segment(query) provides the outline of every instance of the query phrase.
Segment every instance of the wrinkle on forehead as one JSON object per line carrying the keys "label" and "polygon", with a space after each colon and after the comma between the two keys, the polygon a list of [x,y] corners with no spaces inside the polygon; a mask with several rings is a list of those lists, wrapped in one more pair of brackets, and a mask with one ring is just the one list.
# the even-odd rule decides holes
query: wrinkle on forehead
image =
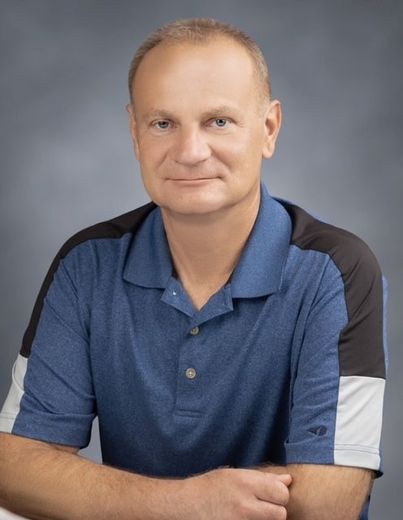
{"label": "wrinkle on forehead", "polygon": [[[164,42],[151,49],[144,57],[138,68],[133,85],[133,104],[135,104],[135,93],[141,92],[142,99],[151,100],[153,95],[159,97],[164,88],[169,92],[173,99],[178,96],[178,92],[182,88],[186,93],[198,87],[203,97],[211,92],[220,96],[232,91],[236,91],[236,87],[242,88],[242,84],[248,91],[248,95],[256,99],[261,98],[262,90],[253,61],[247,50],[240,44],[228,38],[214,38],[203,42]],[[250,77],[249,84],[244,81]],[[210,45],[210,49],[206,50]]]}

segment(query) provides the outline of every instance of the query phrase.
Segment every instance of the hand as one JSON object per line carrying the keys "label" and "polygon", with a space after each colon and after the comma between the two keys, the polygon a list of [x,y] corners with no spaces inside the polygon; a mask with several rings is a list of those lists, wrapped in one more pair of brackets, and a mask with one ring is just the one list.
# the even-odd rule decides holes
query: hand
{"label": "hand", "polygon": [[286,506],[289,499],[289,492],[288,487],[291,483],[291,476],[287,474],[279,475],[250,469],[220,468],[209,472],[186,479],[184,500],[181,510],[184,514],[183,519],[188,518],[195,520],[285,520],[287,516]]}

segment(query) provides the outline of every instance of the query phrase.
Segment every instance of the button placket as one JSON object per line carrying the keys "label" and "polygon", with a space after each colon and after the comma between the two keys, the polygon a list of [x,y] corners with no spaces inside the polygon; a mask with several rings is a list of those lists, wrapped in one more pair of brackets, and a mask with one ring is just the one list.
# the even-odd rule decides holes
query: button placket
{"label": "button placket", "polygon": [[[185,373],[187,378],[190,379],[195,379],[197,375],[196,369],[192,367],[188,367]],[[198,326],[194,326],[190,331],[191,336],[195,336],[199,334],[200,330]]]}
{"label": "button placket", "polygon": [[189,320],[187,329],[183,338],[183,347],[180,352],[180,356],[177,375],[178,376],[176,400],[176,409],[182,414],[188,411],[192,413],[199,413],[203,395],[203,376],[201,367],[205,353],[201,348],[202,332],[200,325]]}

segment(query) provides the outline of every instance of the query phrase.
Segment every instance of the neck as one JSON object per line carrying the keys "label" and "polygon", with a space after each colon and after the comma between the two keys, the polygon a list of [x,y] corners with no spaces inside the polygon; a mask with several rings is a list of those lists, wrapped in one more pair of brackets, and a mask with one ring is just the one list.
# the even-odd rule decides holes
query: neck
{"label": "neck", "polygon": [[162,209],[162,215],[169,245],[176,271],[182,283],[189,294],[193,291],[204,293],[200,298],[201,302],[206,300],[226,282],[237,264],[256,219],[260,202],[260,186],[250,197],[232,207],[213,214],[201,215],[181,215]]}

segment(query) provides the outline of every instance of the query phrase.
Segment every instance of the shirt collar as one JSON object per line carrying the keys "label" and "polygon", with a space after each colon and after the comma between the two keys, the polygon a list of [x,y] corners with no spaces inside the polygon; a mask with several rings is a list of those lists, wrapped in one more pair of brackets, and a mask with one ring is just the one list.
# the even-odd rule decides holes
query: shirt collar
{"label": "shirt collar", "polygon": [[[287,256],[291,233],[291,221],[289,215],[282,205],[270,196],[266,187],[262,182],[261,187],[261,201],[256,221],[237,266],[231,278],[231,297],[236,298],[246,298],[257,297],[276,292],[280,288],[283,265]],[[156,207],[148,216],[136,234],[130,249],[124,270],[124,279],[142,287],[153,288],[166,288],[173,273],[173,265],[160,208]]]}
{"label": "shirt collar", "polygon": [[261,199],[260,206],[256,221],[237,266],[231,278],[232,298],[239,298],[258,297],[277,292],[280,288],[283,268],[289,249],[291,234],[291,220],[285,208],[276,200],[270,196],[266,187],[262,182],[261,187]]}
{"label": "shirt collar", "polygon": [[142,287],[153,288],[166,288],[173,271],[173,265],[164,226],[160,208],[156,207],[147,217],[137,232],[130,248],[123,275],[124,279]]}

